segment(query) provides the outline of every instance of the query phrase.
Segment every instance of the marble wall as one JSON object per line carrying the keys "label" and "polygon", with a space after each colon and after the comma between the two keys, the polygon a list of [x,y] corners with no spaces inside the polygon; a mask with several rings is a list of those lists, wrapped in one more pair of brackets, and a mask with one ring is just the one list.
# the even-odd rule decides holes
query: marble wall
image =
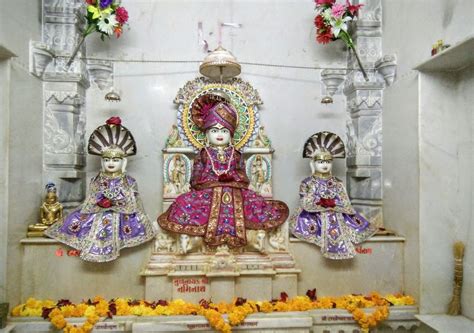
{"label": "marble wall", "polygon": [[[472,144],[472,121],[464,111],[470,109],[471,102],[462,99],[472,94],[472,79],[446,76],[428,77],[420,84],[418,74],[413,68],[420,63],[430,58],[431,45],[439,39],[443,39],[445,43],[454,44],[474,33],[470,16],[474,9],[473,1],[394,1],[384,0],[384,53],[396,53],[398,60],[398,81],[385,91],[384,112],[384,194],[385,220],[387,227],[397,230],[406,237],[405,260],[406,291],[421,297],[421,312],[445,312],[452,285],[452,243],[459,235],[458,230],[464,230],[466,241],[469,230],[472,185],[468,185],[473,166],[468,161],[473,155],[465,145],[463,153],[459,154],[456,138],[460,135]],[[465,281],[465,298],[472,299],[472,281]],[[472,317],[472,303],[465,304],[466,315]],[[437,151],[441,159],[436,159],[432,151]],[[434,131],[426,137],[427,127]],[[422,102],[423,88],[427,88]],[[467,176],[467,183],[460,180]],[[429,195],[429,189],[437,191]],[[451,172],[447,173],[445,168],[450,168]],[[472,262],[465,266],[472,267]],[[451,149],[445,150],[447,144]],[[431,165],[437,161],[437,166]]]}
{"label": "marble wall", "polygon": [[[453,243],[460,240],[466,244],[471,221],[472,208],[471,203],[472,181],[472,110],[467,103],[467,96],[459,94],[461,86],[469,82],[459,81],[458,74],[438,73],[433,74],[423,73],[420,78],[420,119],[419,134],[420,158],[419,162],[420,172],[420,294],[421,312],[426,313],[444,313],[452,295],[452,287],[454,263],[453,254]],[[471,278],[467,275],[464,282],[467,286],[472,283]]]}
{"label": "marble wall", "polygon": [[[384,173],[384,197],[385,205],[384,210],[386,227],[403,235],[406,239],[404,251],[404,259],[405,267],[404,271],[405,291],[418,299],[419,295],[419,174],[418,161],[419,157],[418,144],[418,105],[417,74],[410,75],[396,81],[393,86],[386,90],[384,98],[384,141],[383,148],[385,152],[383,169]],[[399,107],[400,101],[404,101],[405,106]],[[400,119],[404,120],[401,124]]]}
{"label": "marble wall", "polygon": [[474,245],[474,230],[473,217],[474,197],[473,193],[474,185],[474,178],[472,175],[472,165],[474,158],[474,130],[474,118],[472,114],[474,102],[474,67],[471,66],[470,70],[462,74],[461,75],[460,79],[464,83],[459,86],[459,95],[465,97],[465,103],[467,112],[471,111],[471,136],[470,140],[471,144],[466,148],[470,149],[471,164],[470,168],[471,176],[470,194],[471,200],[471,213],[466,222],[467,228],[464,230],[463,239],[466,245],[466,251],[464,259],[465,264],[464,265],[465,268],[464,273],[465,280],[462,303],[464,315],[474,320]]}
{"label": "marble wall", "polygon": [[[8,217],[8,158],[2,158],[0,165],[0,301],[4,301],[6,297],[7,264],[8,223],[7,225]],[[9,106],[8,101],[8,95],[5,82],[8,82],[9,72],[8,60],[2,59],[0,61],[0,156],[8,156],[8,140],[9,114],[7,111]]]}
{"label": "marble wall", "polygon": [[[130,11],[131,27],[119,40],[101,42],[97,36],[92,36],[88,41],[88,53],[90,57],[110,57],[122,59],[140,59],[197,61],[193,63],[115,63],[115,86],[122,94],[122,102],[116,104],[104,101],[103,97],[107,90],[100,90],[94,82],[87,92],[87,134],[111,115],[120,115],[125,125],[134,133],[138,146],[138,154],[129,161],[129,173],[136,177],[144,199],[145,208],[151,217],[155,218],[161,210],[162,168],[161,150],[171,127],[176,121],[176,107],[172,102],[179,88],[198,75],[198,63],[206,54],[199,43],[197,23],[202,22],[204,38],[212,49],[217,46],[218,22],[241,23],[241,28],[224,27],[222,33],[223,46],[232,51],[239,61],[288,65],[345,67],[345,53],[340,42],[324,47],[316,43],[313,25],[314,5],[309,1],[285,1],[274,3],[259,1],[130,1],[123,2]],[[310,173],[308,161],[301,159],[302,147],[307,137],[320,130],[330,130],[344,136],[346,119],[345,100],[341,93],[336,93],[334,104],[327,106],[319,104],[324,90],[321,86],[319,70],[266,67],[242,64],[242,77],[258,89],[264,102],[261,112],[261,121],[276,150],[274,157],[274,197],[287,202],[292,210],[296,207],[299,182]],[[88,179],[96,172],[100,161],[95,157],[89,155],[87,167]],[[336,161],[336,173],[338,177],[345,179],[345,161]]]}
{"label": "marble wall", "polygon": [[6,299],[13,303],[18,302],[20,289],[17,278],[20,276],[21,256],[20,240],[25,236],[27,224],[36,222],[38,209],[41,200],[42,188],[41,180],[42,172],[42,125],[42,103],[41,82],[29,75],[28,66],[28,41],[40,39],[41,33],[41,1],[22,0],[11,2],[0,1],[0,53],[4,55],[14,55],[18,56],[5,61],[0,58],[0,111],[1,115],[0,136],[2,160],[0,170],[0,197],[2,205],[0,211],[0,301]]}

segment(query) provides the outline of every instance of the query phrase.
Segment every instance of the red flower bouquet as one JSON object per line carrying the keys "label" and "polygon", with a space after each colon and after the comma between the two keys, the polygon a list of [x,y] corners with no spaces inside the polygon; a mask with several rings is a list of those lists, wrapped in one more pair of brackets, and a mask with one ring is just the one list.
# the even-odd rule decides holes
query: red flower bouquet
{"label": "red flower bouquet", "polygon": [[363,67],[358,55],[351,37],[348,31],[348,23],[354,20],[358,15],[359,10],[362,6],[361,4],[355,5],[351,4],[349,0],[344,3],[337,3],[336,0],[315,0],[317,13],[314,22],[317,34],[316,39],[318,43],[326,44],[339,39],[343,40],[349,49],[353,51],[366,81],[368,81],[367,75]]}

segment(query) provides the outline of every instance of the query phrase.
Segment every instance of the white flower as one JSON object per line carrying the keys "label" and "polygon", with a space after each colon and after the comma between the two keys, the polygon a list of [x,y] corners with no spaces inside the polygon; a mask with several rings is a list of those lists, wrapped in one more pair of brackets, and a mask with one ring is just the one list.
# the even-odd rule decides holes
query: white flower
{"label": "white flower", "polygon": [[330,21],[335,18],[333,16],[330,8],[326,8],[325,10],[321,12],[321,14],[325,20],[329,22]]}
{"label": "white flower", "polygon": [[118,23],[114,14],[105,14],[103,13],[100,18],[98,23],[98,27],[101,32],[103,32],[108,35],[112,35],[114,30],[114,25],[115,27]]}
{"label": "white flower", "polygon": [[352,20],[352,18],[348,16],[347,17],[338,19],[332,19],[331,18],[330,23],[332,27],[332,31],[335,38],[337,38],[341,30],[347,32],[348,28],[347,23],[348,21]]}

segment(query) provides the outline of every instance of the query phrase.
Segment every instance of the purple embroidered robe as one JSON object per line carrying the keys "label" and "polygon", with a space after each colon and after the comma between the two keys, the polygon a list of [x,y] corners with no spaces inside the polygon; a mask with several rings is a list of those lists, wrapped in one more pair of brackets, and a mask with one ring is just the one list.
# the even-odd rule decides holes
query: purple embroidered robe
{"label": "purple embroidered robe", "polygon": [[87,197],[81,208],[74,211],[61,222],[54,224],[45,231],[46,235],[81,251],[79,256],[86,261],[103,262],[114,260],[119,256],[120,249],[138,245],[152,239],[156,235],[156,230],[144,211],[135,179],[127,175],[123,174],[116,177],[110,177],[101,173],[92,179]]}
{"label": "purple embroidered robe", "polygon": [[354,245],[362,242],[368,238],[376,232],[377,228],[373,225],[360,214],[354,210],[349,199],[344,186],[342,182],[335,177],[325,178],[321,178],[314,175],[303,180],[300,187],[300,206],[290,219],[290,230],[295,237],[320,246],[323,256],[332,259],[348,259],[354,257],[356,253]]}
{"label": "purple embroidered robe", "polygon": [[272,229],[284,223],[288,216],[288,207],[282,201],[266,200],[255,192],[248,189],[249,181],[245,172],[244,161],[240,153],[230,146],[224,149],[224,157],[219,161],[217,148],[202,149],[195,158],[191,180],[191,191],[180,195],[167,211],[158,218],[158,222],[161,227],[172,232],[198,236],[202,236],[207,244],[214,247],[225,243],[230,247],[241,247],[246,245],[246,229]]}

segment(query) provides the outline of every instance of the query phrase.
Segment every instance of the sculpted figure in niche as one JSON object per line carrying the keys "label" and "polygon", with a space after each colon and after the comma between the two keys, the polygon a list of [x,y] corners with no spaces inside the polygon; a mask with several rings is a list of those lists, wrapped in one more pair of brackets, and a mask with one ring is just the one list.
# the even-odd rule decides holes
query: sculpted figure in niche
{"label": "sculpted figure in niche", "polygon": [[136,145],[133,136],[126,128],[122,126],[120,118],[112,117],[104,125],[97,128],[92,134],[89,140],[88,150],[90,154],[101,156],[102,171],[92,179],[87,197],[81,207],[66,217],[63,223],[57,223],[47,230],[45,234],[80,251],[80,257],[85,260],[95,262],[104,262],[114,260],[119,256],[119,252],[121,248],[136,246],[154,238],[156,230],[148,218],[142,205],[135,179],[125,173],[127,162],[126,156],[136,155]]}
{"label": "sculpted figure in niche", "polygon": [[254,190],[258,193],[262,192],[261,191],[262,186],[265,182],[266,176],[266,169],[265,171],[266,166],[263,162],[262,160],[263,160],[261,155],[256,155],[255,159],[252,161],[251,172],[252,186]]}
{"label": "sculpted figure in niche", "polygon": [[175,188],[176,193],[180,193],[183,191],[186,179],[186,166],[184,161],[181,156],[181,155],[178,154],[173,156],[173,160],[172,167],[170,171],[170,179]]}
{"label": "sculpted figure in niche", "polygon": [[206,94],[196,99],[192,105],[192,119],[206,135],[207,145],[199,151],[194,161],[191,179],[191,191],[180,195],[167,211],[158,218],[158,222],[163,229],[180,234],[192,236],[200,236],[208,246],[215,247],[225,245],[234,248],[246,246],[246,229],[261,230],[272,229],[284,223],[288,215],[288,207],[281,201],[267,201],[249,188],[249,181],[245,172],[243,156],[233,147],[232,139],[237,123],[237,113],[232,105],[230,98],[223,93],[218,92],[210,94]]}
{"label": "sculpted figure in niche", "polygon": [[342,140],[335,134],[328,132],[319,132],[308,139],[305,145],[303,157],[312,159],[310,163],[312,175],[302,181],[300,188],[300,206],[291,219],[290,228],[293,235],[301,239],[319,246],[324,257],[331,259],[348,259],[354,257],[356,253],[354,245],[363,242],[377,231],[377,227],[373,225],[353,208],[342,181],[331,175],[333,157],[345,157],[345,152]]}

